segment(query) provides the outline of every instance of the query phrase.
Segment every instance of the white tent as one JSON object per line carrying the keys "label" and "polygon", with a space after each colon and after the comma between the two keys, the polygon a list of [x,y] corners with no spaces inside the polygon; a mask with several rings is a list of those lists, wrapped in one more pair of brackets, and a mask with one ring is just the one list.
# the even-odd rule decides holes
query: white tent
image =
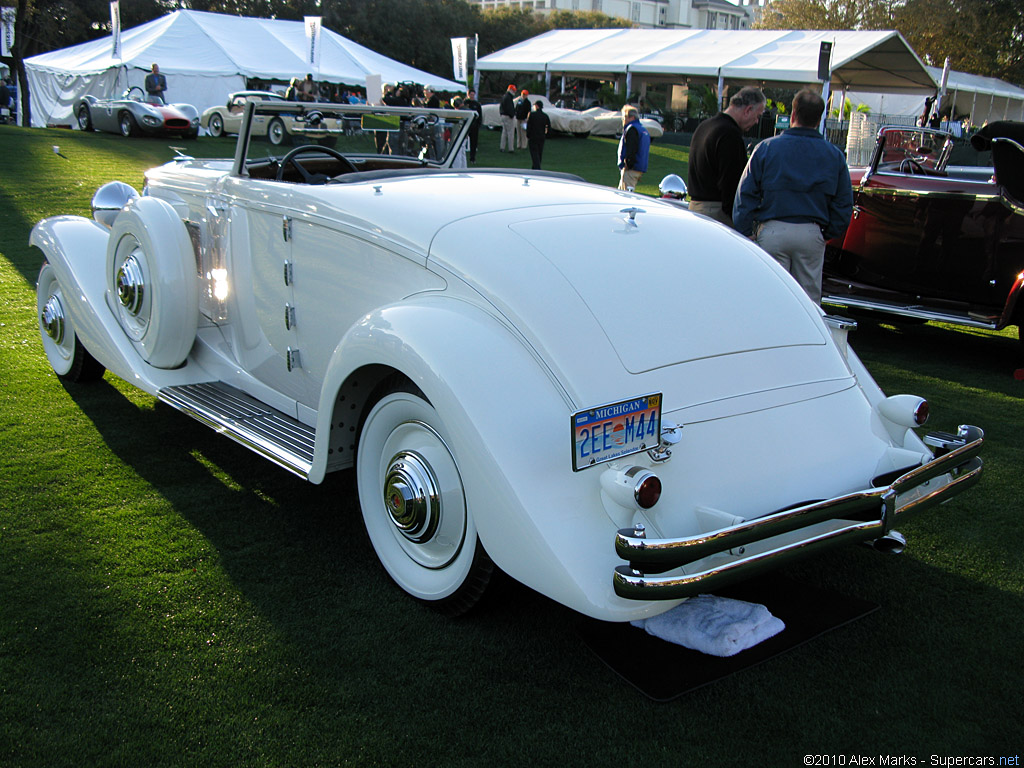
{"label": "white tent", "polygon": [[929,93],[937,86],[924,64],[897,31],[694,30],[605,29],[601,30],[555,30],[478,59],[477,68],[483,71],[542,73],[549,79],[554,74],[613,79],[625,76],[628,91],[634,77],[646,82],[720,81],[727,80],[769,85],[818,83],[817,72],[820,43],[833,42],[831,57],[831,87],[836,90],[853,89],[887,92]]}
{"label": "white tent", "polygon": [[[985,77],[952,70],[948,74],[946,93],[942,101],[943,105],[955,104],[955,115],[969,115],[971,123],[979,126],[986,122],[1001,120],[1015,120],[1024,121],[1024,89],[1018,87],[996,78]],[[847,95],[853,105],[865,104],[871,109],[871,113],[889,116],[903,116],[917,118],[924,112],[925,96],[889,95],[865,92],[851,92]],[[928,70],[937,83],[941,83],[942,69],[928,66]],[[939,86],[928,97],[934,96]]]}
{"label": "white tent", "polygon": [[[104,98],[118,94],[130,85],[141,85],[153,62],[157,63],[168,80],[168,101],[191,103],[200,111],[225,102],[229,92],[246,89],[246,78],[286,81],[312,71],[304,58],[307,47],[304,22],[249,18],[182,9],[121,33],[121,59],[112,58],[112,39],[108,37],[32,57],[25,62],[32,103],[32,125],[39,127],[49,124],[72,123],[75,103],[87,93]],[[365,85],[368,75],[380,74],[385,82],[411,81],[440,90],[464,90],[464,86],[392,60],[323,27],[319,71],[313,74],[318,80],[350,85]]]}
{"label": "white tent", "polygon": [[[999,79],[955,71],[950,71],[947,81],[946,94],[942,100],[943,105],[954,103],[956,114],[970,114],[972,124],[980,125],[986,122],[1001,120],[1017,120],[1024,121],[1024,90]],[[936,82],[941,82],[942,68],[928,67]]]}

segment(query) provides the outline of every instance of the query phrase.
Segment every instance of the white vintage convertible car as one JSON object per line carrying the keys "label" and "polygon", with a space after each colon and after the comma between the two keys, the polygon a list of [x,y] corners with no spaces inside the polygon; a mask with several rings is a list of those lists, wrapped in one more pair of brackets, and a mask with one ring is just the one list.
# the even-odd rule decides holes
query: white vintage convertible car
{"label": "white vintage convertible car", "polygon": [[846,341],[850,322],[826,316],[769,256],[738,234],[672,204],[546,172],[458,169],[472,112],[342,106],[359,128],[338,133],[338,149],[303,144],[278,157],[269,143],[250,141],[252,119],[287,111],[319,133],[338,106],[248,103],[234,160],[180,158],[148,172],[141,196],[120,181],[103,186],[93,198],[93,218],[55,215],[36,224],[30,240],[42,253],[37,313],[43,348],[56,374],[66,381],[92,380],[108,370],[270,461],[316,484],[338,471],[354,469],[365,530],[387,573],[410,595],[450,614],[464,612],[480,597],[495,566],[543,594],[591,617],[621,622],[658,614],[688,597],[837,544],[861,541],[898,549],[897,523],[964,490],[980,477],[982,432],[975,427],[918,437],[928,405],[918,396],[884,396]]}

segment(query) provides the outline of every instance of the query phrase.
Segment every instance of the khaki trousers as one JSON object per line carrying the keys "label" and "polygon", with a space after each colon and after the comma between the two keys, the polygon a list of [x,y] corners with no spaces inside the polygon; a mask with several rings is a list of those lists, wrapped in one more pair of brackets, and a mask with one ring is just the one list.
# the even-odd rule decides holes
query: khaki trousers
{"label": "khaki trousers", "polygon": [[515,118],[503,115],[500,117],[502,128],[500,143],[500,150],[505,151],[514,152],[515,148]]}
{"label": "khaki trousers", "polygon": [[721,201],[697,201],[691,199],[689,203],[689,210],[712,218],[729,227],[733,227],[733,223],[730,215],[726,214]]}
{"label": "khaki trousers", "polygon": [[825,241],[819,225],[815,223],[795,223],[776,220],[761,221],[755,228],[755,241],[766,251],[775,258],[778,263],[792,275],[812,300],[820,304],[822,293],[822,272],[824,259]]}

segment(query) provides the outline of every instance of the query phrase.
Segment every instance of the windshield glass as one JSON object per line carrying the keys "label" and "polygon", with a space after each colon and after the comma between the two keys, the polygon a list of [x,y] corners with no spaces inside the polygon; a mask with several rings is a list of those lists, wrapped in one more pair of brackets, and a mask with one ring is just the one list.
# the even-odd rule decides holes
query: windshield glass
{"label": "windshield glass", "polygon": [[906,168],[905,162],[912,162],[924,168],[940,171],[944,169],[952,146],[951,137],[945,133],[917,128],[887,128],[883,130],[883,143],[878,169],[894,171]]}
{"label": "windshield glass", "polygon": [[459,156],[463,154],[468,122],[476,114],[466,110],[431,110],[423,108],[379,107],[327,103],[259,102],[248,105],[248,132],[243,128],[239,136],[239,151],[248,167],[272,157],[280,157],[299,145],[318,145],[334,149],[352,161],[352,165],[359,171],[413,164],[417,166],[460,167]]}

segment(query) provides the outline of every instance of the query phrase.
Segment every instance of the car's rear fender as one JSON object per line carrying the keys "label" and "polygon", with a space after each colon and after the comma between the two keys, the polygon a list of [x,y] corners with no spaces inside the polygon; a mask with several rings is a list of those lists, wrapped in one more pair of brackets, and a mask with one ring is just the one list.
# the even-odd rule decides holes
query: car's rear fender
{"label": "car's rear fender", "polygon": [[369,394],[386,369],[400,373],[422,391],[443,420],[466,487],[479,537],[495,563],[517,580],[581,612],[625,621],[645,608],[614,596],[607,569],[614,559],[611,543],[617,528],[599,505],[586,502],[599,491],[597,474],[571,471],[570,402],[532,351],[509,328],[483,310],[462,301],[425,294],[409,301],[377,310],[348,331],[335,350],[324,380],[317,423],[317,443],[309,480],[320,482],[340,444],[355,443],[359,436],[349,430],[372,404]]}

